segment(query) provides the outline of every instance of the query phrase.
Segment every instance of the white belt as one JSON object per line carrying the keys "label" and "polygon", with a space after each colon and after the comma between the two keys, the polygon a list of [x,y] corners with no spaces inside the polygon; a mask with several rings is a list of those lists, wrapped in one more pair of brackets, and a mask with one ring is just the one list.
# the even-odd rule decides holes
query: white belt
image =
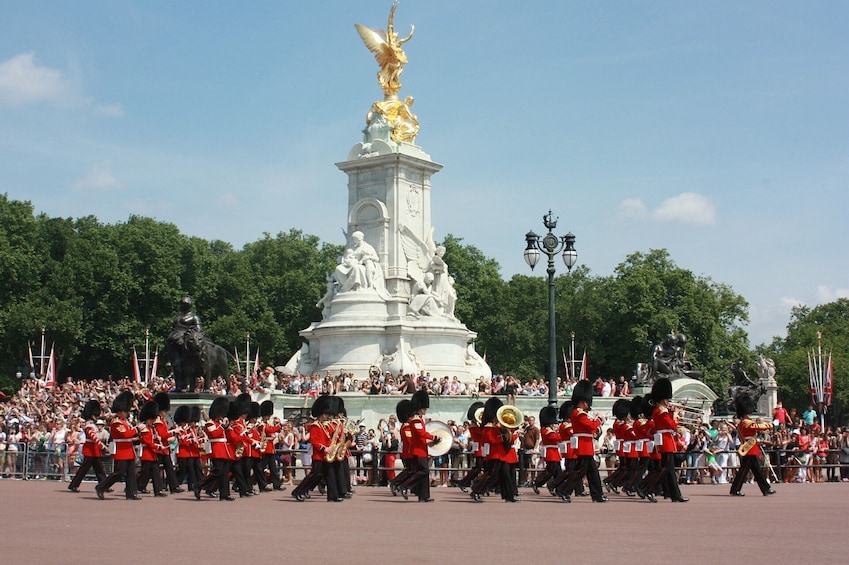
{"label": "white belt", "polygon": [[585,433],[574,433],[573,432],[572,437],[588,437],[592,438],[593,436],[593,434]]}
{"label": "white belt", "polygon": [[225,442],[228,440],[225,438],[221,438],[217,439],[210,439],[209,442],[212,443],[218,443]]}
{"label": "white belt", "polygon": [[669,429],[662,429],[660,430],[655,430],[657,431],[655,433],[659,434],[666,433],[675,433],[675,430]]}
{"label": "white belt", "polygon": [[131,439],[113,439],[112,441],[117,442],[115,443],[127,442],[131,442],[135,440]]}

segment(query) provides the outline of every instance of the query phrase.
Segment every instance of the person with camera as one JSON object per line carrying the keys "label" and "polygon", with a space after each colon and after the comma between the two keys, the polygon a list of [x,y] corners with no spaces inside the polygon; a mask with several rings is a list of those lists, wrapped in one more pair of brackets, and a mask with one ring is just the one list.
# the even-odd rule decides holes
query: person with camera
{"label": "person with camera", "polygon": [[535,417],[526,415],[519,431],[519,435],[521,444],[520,459],[520,471],[519,484],[527,488],[535,478],[536,474],[533,470],[535,466],[534,460],[538,453],[541,439],[541,434],[540,429],[536,426]]}

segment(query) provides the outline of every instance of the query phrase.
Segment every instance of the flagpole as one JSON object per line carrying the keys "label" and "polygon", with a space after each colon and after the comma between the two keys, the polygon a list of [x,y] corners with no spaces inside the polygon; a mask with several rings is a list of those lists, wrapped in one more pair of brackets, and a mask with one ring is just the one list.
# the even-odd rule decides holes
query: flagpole
{"label": "flagpole", "polygon": [[573,330],[571,333],[571,349],[570,353],[571,365],[571,372],[570,379],[576,377],[575,368],[575,333]]}
{"label": "flagpole", "polygon": [[150,369],[149,363],[150,361],[149,352],[150,354],[149,333],[149,329],[145,329],[145,361],[144,380],[144,384],[148,383],[150,379],[149,369]]}
{"label": "flagpole", "polygon": [[45,328],[46,327],[42,326],[41,331],[41,347],[39,359],[39,378],[43,379],[45,372],[44,364],[45,350]]}
{"label": "flagpole", "polygon": [[246,358],[245,362],[246,364],[244,376],[249,376],[250,358],[250,332],[246,332]]}

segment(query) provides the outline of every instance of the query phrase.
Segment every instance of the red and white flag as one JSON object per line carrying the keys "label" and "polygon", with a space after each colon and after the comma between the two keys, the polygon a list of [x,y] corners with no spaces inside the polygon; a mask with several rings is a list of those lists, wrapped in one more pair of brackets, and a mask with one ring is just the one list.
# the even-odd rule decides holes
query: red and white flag
{"label": "red and white flag", "polygon": [[258,375],[260,371],[260,363],[259,348],[257,348],[254,365],[253,375]]}
{"label": "red and white flag", "polygon": [[588,380],[587,361],[587,355],[586,350],[584,350],[582,359],[581,364],[580,376],[579,380]]}
{"label": "red and white flag", "polygon": [[824,403],[827,406],[831,405],[832,398],[833,376],[832,354],[830,352],[829,354],[825,378]]}
{"label": "red and white flag", "polygon": [[54,343],[51,347],[51,350],[46,374],[45,375],[45,386],[55,386],[56,382],[55,371],[55,364]]}
{"label": "red and white flag", "polygon": [[234,349],[234,356],[236,367],[236,373],[240,373],[241,369],[240,365],[240,361],[238,353],[238,349]]}
{"label": "red and white flag", "polygon": [[32,369],[33,368],[35,367],[34,362],[33,355],[31,347],[31,344],[28,340],[28,355],[29,365]]}
{"label": "red and white flag", "polygon": [[158,350],[155,354],[152,364],[151,368],[150,373],[148,376],[148,380],[157,376],[158,366]]}
{"label": "red and white flag", "polygon": [[134,346],[133,348],[132,360],[133,380],[134,383],[141,383],[141,375],[138,358],[136,351]]}

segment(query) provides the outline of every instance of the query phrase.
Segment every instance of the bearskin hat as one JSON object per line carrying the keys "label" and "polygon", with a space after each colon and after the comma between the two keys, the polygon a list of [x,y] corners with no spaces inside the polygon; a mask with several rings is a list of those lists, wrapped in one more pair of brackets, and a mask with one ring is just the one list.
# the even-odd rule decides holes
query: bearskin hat
{"label": "bearskin hat", "polygon": [[503,406],[503,402],[497,397],[491,397],[486,401],[482,418],[482,425],[484,425],[495,421],[497,416],[497,410]]}
{"label": "bearskin hat", "polygon": [[573,389],[571,400],[575,406],[581,401],[586,402],[588,407],[592,407],[593,393],[593,388],[591,383],[587,380],[579,380],[576,384]]}
{"label": "bearskin hat", "polygon": [[624,398],[620,398],[614,402],[612,409],[612,413],[617,420],[624,421],[630,414],[630,402]]}
{"label": "bearskin hat", "polygon": [[101,414],[101,407],[100,403],[96,400],[90,400],[86,402],[82,411],[82,416],[84,420],[88,420],[93,419],[97,417]]}
{"label": "bearskin hat", "polygon": [[746,416],[750,416],[756,409],[755,403],[751,396],[747,395],[740,395],[734,402],[736,414],[739,418],[743,418]]}
{"label": "bearskin hat", "polygon": [[260,405],[260,416],[264,417],[273,415],[274,411],[274,403],[270,400],[265,400]]}
{"label": "bearskin hat", "polygon": [[187,405],[181,405],[176,408],[173,415],[173,419],[175,424],[184,424],[189,422],[191,413],[190,407]]}
{"label": "bearskin hat", "polygon": [[651,391],[651,395],[656,404],[662,400],[668,400],[672,398],[672,382],[666,377],[661,377],[656,380],[653,385]]}
{"label": "bearskin hat", "polygon": [[424,390],[417,390],[412,396],[412,404],[413,412],[417,412],[422,409],[428,409],[430,404],[428,392]]}
{"label": "bearskin hat", "polygon": [[192,423],[196,423],[200,422],[201,418],[201,408],[198,406],[190,406],[190,415],[188,421]]}
{"label": "bearskin hat", "polygon": [[316,398],[311,408],[311,414],[315,419],[324,414],[331,414],[331,397],[326,395],[321,395]]}
{"label": "bearskin hat", "polygon": [[237,417],[250,414],[251,408],[251,395],[248,393],[242,393],[236,397],[233,409]]}
{"label": "bearskin hat", "polygon": [[160,411],[164,411],[166,412],[170,411],[170,398],[167,392],[160,392],[155,395],[153,400],[158,404]]}
{"label": "bearskin hat", "polygon": [[400,423],[406,423],[409,419],[413,412],[412,408],[412,404],[411,400],[405,399],[399,401],[396,405],[396,415]]}
{"label": "bearskin hat", "polygon": [[131,412],[135,398],[134,394],[130,391],[123,391],[114,398],[111,409],[113,413],[121,412]]}
{"label": "bearskin hat", "polygon": [[544,427],[553,425],[557,423],[557,409],[553,406],[544,406],[539,413],[539,420],[540,426]]}
{"label": "bearskin hat", "polygon": [[651,393],[650,393],[644,397],[641,408],[642,414],[646,419],[651,419],[654,409],[657,405],[657,402]]}
{"label": "bearskin hat", "polygon": [[484,403],[480,401],[476,401],[470,406],[467,412],[467,420],[476,424],[478,423],[475,417],[478,410],[482,409],[484,407]]}
{"label": "bearskin hat", "polygon": [[148,401],[143,405],[139,411],[138,420],[144,422],[157,418],[159,413],[159,405],[154,401]]}
{"label": "bearskin hat", "polygon": [[251,402],[250,406],[249,419],[256,419],[260,417],[261,413],[261,408],[259,402]]}
{"label": "bearskin hat", "polygon": [[558,411],[558,415],[560,420],[570,420],[572,416],[574,409],[574,405],[571,400],[567,400],[562,403]]}
{"label": "bearskin hat", "polygon": [[229,412],[231,403],[229,399],[223,396],[219,396],[213,400],[208,413],[210,419],[215,419],[227,417]]}
{"label": "bearskin hat", "polygon": [[344,399],[340,396],[331,396],[331,403],[332,411],[329,413],[333,415],[340,414],[347,416],[347,411],[345,406]]}
{"label": "bearskin hat", "polygon": [[635,420],[639,419],[642,414],[642,406],[644,402],[643,397],[638,395],[631,398],[630,405],[630,413],[631,417]]}

